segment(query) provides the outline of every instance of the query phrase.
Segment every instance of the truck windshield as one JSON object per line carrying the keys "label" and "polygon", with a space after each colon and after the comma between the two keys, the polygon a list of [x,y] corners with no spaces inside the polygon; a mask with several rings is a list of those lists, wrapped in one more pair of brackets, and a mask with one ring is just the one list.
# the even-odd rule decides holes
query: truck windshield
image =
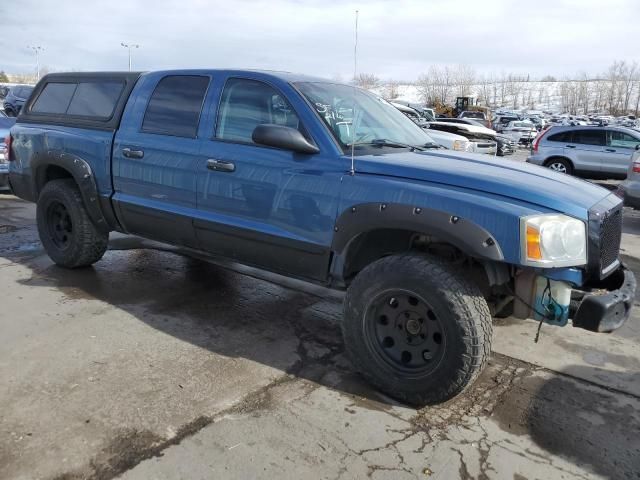
{"label": "truck windshield", "polygon": [[341,146],[345,149],[350,147],[352,143],[356,145],[387,146],[393,144],[420,147],[434,143],[430,136],[421,128],[390,104],[384,100],[364,90],[345,85],[320,82],[302,82],[294,84],[313,106]]}

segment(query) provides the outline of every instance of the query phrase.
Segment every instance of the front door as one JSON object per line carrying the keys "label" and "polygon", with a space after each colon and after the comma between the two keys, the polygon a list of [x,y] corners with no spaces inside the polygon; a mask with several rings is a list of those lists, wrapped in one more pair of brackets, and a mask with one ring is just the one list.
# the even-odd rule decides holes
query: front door
{"label": "front door", "polygon": [[[197,134],[202,105],[209,85],[209,76],[173,75],[158,79],[145,77],[138,100],[124,116],[121,128],[115,138],[113,156],[114,203],[120,221],[127,232],[178,245],[196,247],[192,218],[196,209],[196,165],[199,161],[200,145]],[[148,103],[144,97],[145,87],[149,90]]]}
{"label": "front door", "polygon": [[611,174],[615,177],[622,178],[626,177],[630,164],[632,155],[635,150],[636,146],[640,144],[640,138],[637,138],[628,133],[617,130],[607,130],[607,144],[605,150],[606,155],[604,155],[602,169],[603,171]]}
{"label": "front door", "polygon": [[592,128],[573,131],[572,142],[565,144],[565,149],[573,150],[573,155],[576,160],[575,165],[577,171],[599,173],[602,167],[602,159],[604,155],[605,143],[605,130]]}
{"label": "front door", "polygon": [[203,143],[202,160],[198,167],[197,188],[197,205],[199,217],[194,224],[200,247],[212,253],[235,259],[243,263],[299,277],[318,280],[326,278],[340,187],[340,180],[345,170],[337,157],[320,153],[309,155],[258,145],[252,141],[253,130],[260,124],[277,124],[299,129],[312,142],[300,119],[283,94],[273,86],[258,80],[234,77],[227,80],[222,91],[217,114],[215,131],[210,141]]}

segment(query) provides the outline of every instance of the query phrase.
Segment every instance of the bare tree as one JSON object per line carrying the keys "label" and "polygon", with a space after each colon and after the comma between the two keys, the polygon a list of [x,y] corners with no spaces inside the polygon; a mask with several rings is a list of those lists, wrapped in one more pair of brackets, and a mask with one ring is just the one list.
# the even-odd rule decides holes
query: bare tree
{"label": "bare tree", "polygon": [[353,80],[356,86],[365,89],[371,89],[379,87],[381,83],[380,79],[375,74],[367,73],[359,73]]}
{"label": "bare tree", "polygon": [[475,70],[471,66],[464,64],[460,64],[451,71],[451,82],[456,88],[456,92],[457,96],[468,96],[472,94],[472,88],[476,80],[476,75]]}
{"label": "bare tree", "polygon": [[391,81],[386,82],[385,87],[383,93],[383,97],[387,100],[391,100],[396,99],[399,95],[399,90],[400,82],[393,80],[389,80]]}

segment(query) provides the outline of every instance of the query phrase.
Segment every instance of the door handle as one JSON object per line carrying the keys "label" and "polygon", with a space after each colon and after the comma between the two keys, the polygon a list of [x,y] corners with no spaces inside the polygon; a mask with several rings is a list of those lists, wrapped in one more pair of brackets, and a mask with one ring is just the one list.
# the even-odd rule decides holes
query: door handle
{"label": "door handle", "polygon": [[213,159],[207,159],[207,168],[210,170],[225,172],[231,173],[235,171],[235,164],[231,162]]}
{"label": "door handle", "polygon": [[616,150],[614,149],[610,149],[608,148],[604,150],[607,152],[616,152]]}
{"label": "door handle", "polygon": [[567,145],[564,147],[569,148],[575,149],[577,147],[574,145]]}
{"label": "door handle", "polygon": [[123,148],[122,151],[123,156],[134,159],[142,159],[144,156],[144,151],[140,150],[133,150],[129,148]]}

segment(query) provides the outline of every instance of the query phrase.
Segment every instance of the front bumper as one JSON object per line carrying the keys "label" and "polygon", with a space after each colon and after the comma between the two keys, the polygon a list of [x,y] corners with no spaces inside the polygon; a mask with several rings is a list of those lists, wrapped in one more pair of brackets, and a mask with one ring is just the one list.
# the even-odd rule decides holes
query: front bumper
{"label": "front bumper", "polygon": [[600,283],[595,285],[588,291],[577,291],[579,304],[575,312],[572,316],[573,326],[595,332],[611,332],[622,326],[629,316],[635,299],[636,285],[635,274],[622,265],[613,273]]}

